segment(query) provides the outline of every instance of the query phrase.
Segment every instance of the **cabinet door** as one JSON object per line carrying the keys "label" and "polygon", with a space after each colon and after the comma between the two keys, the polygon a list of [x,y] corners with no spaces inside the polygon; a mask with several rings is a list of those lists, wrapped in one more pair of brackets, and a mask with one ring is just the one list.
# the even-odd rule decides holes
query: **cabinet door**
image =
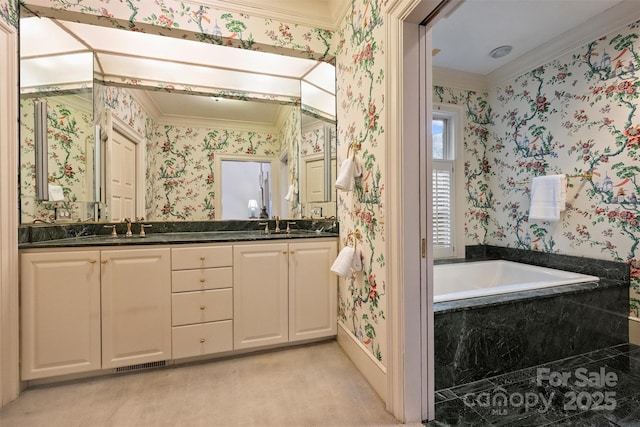
{"label": "cabinet door", "polygon": [[336,257],[337,249],[337,242],[305,242],[303,243],[289,243],[289,342],[336,335],[337,331],[337,277],[330,272],[330,268]]}
{"label": "cabinet door", "polygon": [[234,333],[234,349],[240,349],[288,342],[288,314],[287,243],[270,243],[269,244],[243,245],[234,246],[234,286],[233,290],[234,298],[234,315],[233,319]]}
{"label": "cabinet door", "polygon": [[26,380],[101,369],[100,322],[100,251],[59,251],[44,253],[28,253],[21,256],[21,379]]}
{"label": "cabinet door", "polygon": [[101,252],[102,280],[102,365],[104,369],[171,359],[171,270],[169,249],[148,249],[105,250]]}

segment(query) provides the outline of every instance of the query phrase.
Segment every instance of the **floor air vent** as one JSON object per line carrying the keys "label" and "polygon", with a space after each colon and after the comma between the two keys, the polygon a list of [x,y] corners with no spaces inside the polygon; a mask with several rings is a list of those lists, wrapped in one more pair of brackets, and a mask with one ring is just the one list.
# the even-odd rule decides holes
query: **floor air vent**
{"label": "floor air vent", "polygon": [[135,371],[154,368],[158,367],[162,367],[166,366],[166,361],[159,361],[155,362],[152,362],[133,365],[115,368],[115,372],[118,373]]}

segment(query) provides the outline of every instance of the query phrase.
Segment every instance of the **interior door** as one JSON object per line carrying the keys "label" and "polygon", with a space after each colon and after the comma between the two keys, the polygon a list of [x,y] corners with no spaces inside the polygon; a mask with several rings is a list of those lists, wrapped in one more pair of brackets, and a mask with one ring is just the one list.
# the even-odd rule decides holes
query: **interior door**
{"label": "interior door", "polygon": [[111,145],[111,157],[108,162],[110,174],[109,183],[111,191],[109,201],[110,220],[114,222],[120,222],[124,218],[136,218],[136,143],[121,133],[114,130]]}
{"label": "interior door", "polygon": [[324,201],[324,159],[319,159],[317,160],[309,161],[305,162],[305,202],[320,202]]}

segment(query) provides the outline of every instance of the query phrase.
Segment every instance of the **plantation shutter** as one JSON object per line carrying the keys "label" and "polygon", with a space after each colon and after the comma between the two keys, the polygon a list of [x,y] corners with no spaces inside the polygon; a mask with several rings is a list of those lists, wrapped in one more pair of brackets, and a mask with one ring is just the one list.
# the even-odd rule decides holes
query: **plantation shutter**
{"label": "plantation shutter", "polygon": [[433,243],[434,257],[450,257],[454,255],[453,221],[453,196],[452,192],[453,184],[453,161],[449,160],[433,160]]}

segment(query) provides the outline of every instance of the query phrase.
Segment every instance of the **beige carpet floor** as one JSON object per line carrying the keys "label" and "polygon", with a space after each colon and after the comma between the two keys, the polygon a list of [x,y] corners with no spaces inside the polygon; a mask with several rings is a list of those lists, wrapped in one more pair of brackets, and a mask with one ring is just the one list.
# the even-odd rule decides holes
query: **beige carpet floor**
{"label": "beige carpet floor", "polygon": [[340,348],[334,340],[322,343],[216,361],[83,380],[70,383],[35,387],[24,392],[19,399],[0,410],[0,427],[77,427],[210,426],[381,426],[398,425],[394,417],[385,411],[384,404]]}

